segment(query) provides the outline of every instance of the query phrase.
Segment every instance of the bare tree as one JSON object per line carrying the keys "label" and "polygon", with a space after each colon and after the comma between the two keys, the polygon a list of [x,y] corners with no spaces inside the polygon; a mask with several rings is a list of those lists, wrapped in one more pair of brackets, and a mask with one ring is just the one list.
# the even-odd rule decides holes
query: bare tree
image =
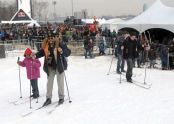
{"label": "bare tree", "polygon": [[37,21],[45,20],[46,16],[47,18],[48,12],[48,4],[50,3],[46,2],[38,2],[36,1],[32,4],[33,8],[33,15],[34,19],[39,20]]}
{"label": "bare tree", "polygon": [[17,7],[15,3],[14,2],[10,4],[9,4],[6,2],[1,2],[0,0],[0,21],[5,20],[10,20],[17,10]]}
{"label": "bare tree", "polygon": [[[35,0],[33,0],[32,7],[32,14],[34,18],[35,19],[39,21],[44,20],[48,18],[48,4],[50,3],[46,2],[42,1],[43,2],[38,2]],[[0,21],[5,20],[10,20],[12,17],[17,11],[17,4],[14,3],[16,2],[11,2],[9,3],[5,1],[4,2],[0,1]]]}
{"label": "bare tree", "polygon": [[[8,19],[11,19],[13,16],[17,12],[17,6],[11,5],[8,7]],[[10,18],[9,18],[10,17]]]}

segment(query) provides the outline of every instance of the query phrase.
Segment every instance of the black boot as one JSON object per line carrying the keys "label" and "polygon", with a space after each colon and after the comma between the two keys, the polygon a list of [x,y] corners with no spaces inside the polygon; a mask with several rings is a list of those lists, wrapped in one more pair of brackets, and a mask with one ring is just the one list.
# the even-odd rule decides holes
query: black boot
{"label": "black boot", "polygon": [[47,106],[47,105],[51,104],[51,99],[49,98],[47,98],[43,105],[43,106]]}
{"label": "black boot", "polygon": [[32,98],[33,97],[35,99],[39,97],[39,94],[33,94]]}
{"label": "black boot", "polygon": [[58,105],[63,104],[64,100],[65,99],[59,99],[58,104],[60,104]]}
{"label": "black boot", "polygon": [[117,70],[117,74],[123,74],[118,70]]}
{"label": "black boot", "polygon": [[33,94],[31,95],[29,96],[32,97],[35,95]]}
{"label": "black boot", "polygon": [[132,79],[127,79],[127,82],[132,83],[133,83]]}

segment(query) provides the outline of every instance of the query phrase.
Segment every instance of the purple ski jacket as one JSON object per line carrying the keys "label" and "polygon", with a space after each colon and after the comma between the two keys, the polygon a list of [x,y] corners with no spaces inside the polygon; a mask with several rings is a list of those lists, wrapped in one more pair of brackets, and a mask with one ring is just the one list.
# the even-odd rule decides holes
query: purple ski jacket
{"label": "purple ski jacket", "polygon": [[23,61],[19,61],[19,65],[23,67],[26,67],[27,77],[27,78],[31,80],[32,79],[36,79],[40,77],[40,70],[41,64],[39,60],[37,59],[27,58],[25,57]]}

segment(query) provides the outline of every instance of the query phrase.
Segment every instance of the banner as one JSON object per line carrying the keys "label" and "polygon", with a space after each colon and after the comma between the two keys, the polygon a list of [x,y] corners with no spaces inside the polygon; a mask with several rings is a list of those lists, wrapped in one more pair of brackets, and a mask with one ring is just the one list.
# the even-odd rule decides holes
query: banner
{"label": "banner", "polygon": [[24,10],[26,14],[30,17],[31,17],[31,5],[30,0],[18,0],[17,5],[18,3],[18,10],[22,9],[23,10]]}

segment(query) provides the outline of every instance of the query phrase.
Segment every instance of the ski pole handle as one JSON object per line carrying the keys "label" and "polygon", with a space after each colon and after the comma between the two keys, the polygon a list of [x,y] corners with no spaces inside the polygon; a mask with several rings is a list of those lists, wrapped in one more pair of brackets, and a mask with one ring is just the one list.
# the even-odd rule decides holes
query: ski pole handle
{"label": "ski pole handle", "polygon": [[17,63],[19,65],[20,56],[19,58],[18,56]]}
{"label": "ski pole handle", "polygon": [[19,62],[20,58],[19,56],[17,62]]}

